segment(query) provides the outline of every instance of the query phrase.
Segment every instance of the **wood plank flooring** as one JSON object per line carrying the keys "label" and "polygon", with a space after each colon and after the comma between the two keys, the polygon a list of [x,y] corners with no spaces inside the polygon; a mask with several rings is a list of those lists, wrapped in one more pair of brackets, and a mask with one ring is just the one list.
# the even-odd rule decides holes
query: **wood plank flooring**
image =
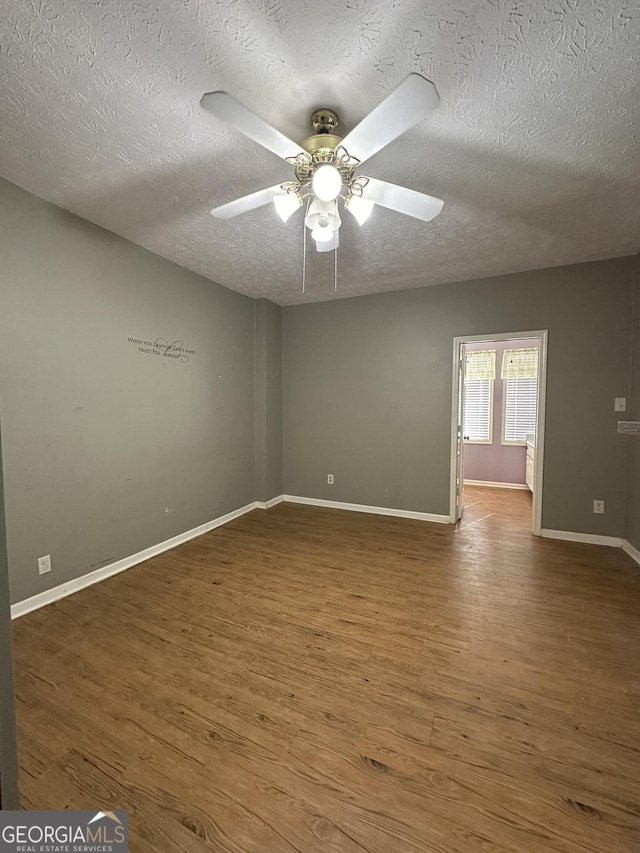
{"label": "wood plank flooring", "polygon": [[463,515],[458,525],[458,529],[481,525],[485,529],[491,528],[500,534],[509,531],[514,532],[531,533],[532,527],[532,493],[528,490],[505,489],[490,487],[464,486]]}
{"label": "wood plank flooring", "polygon": [[[539,853],[638,853],[640,812],[640,568],[619,549],[537,539],[528,532],[527,493],[474,488],[466,493],[471,506],[458,527],[287,504],[252,513],[127,572],[14,622],[23,807],[128,809],[132,853],[295,853]],[[495,515],[480,519],[489,502]]]}

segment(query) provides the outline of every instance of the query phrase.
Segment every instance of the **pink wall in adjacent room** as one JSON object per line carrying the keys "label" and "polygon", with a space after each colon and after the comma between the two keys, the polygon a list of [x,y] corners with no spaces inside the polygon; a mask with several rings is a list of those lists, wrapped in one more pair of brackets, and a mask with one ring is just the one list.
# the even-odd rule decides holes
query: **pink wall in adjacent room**
{"label": "pink wall in adjacent room", "polygon": [[538,342],[534,339],[523,339],[467,344],[467,351],[489,349],[496,349],[496,378],[494,382],[493,421],[493,441],[492,445],[465,444],[464,457],[464,479],[471,480],[519,484],[525,484],[525,465],[526,447],[502,445],[501,439],[503,408],[503,382],[500,378],[503,353],[507,349],[536,346]]}

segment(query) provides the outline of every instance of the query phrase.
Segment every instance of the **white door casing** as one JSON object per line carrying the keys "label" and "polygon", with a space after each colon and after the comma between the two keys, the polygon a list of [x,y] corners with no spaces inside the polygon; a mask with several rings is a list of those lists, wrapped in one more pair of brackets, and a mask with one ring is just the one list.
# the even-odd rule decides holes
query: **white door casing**
{"label": "white door casing", "polygon": [[538,339],[538,400],[536,424],[536,444],[534,468],[534,476],[535,488],[533,494],[532,519],[532,531],[534,535],[541,535],[542,518],[543,470],[545,427],[548,334],[548,330],[537,330],[477,335],[458,336],[453,339],[453,372],[451,434],[450,497],[450,523],[455,523],[460,519],[464,477],[464,447],[459,451],[459,444],[464,445],[461,427],[463,420],[464,398],[464,345],[468,343],[502,341],[507,340]]}

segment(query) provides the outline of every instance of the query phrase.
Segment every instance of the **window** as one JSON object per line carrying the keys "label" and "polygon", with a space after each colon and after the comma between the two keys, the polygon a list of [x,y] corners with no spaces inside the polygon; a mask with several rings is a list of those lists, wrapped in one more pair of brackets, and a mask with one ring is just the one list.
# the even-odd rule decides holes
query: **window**
{"label": "window", "polygon": [[464,412],[464,418],[463,433],[465,441],[475,443],[492,443],[492,417],[493,379],[477,379],[465,381]]}
{"label": "window", "polygon": [[537,396],[537,378],[513,378],[505,380],[503,432],[502,443],[507,444],[525,444],[526,435],[536,431]]}
{"label": "window", "polygon": [[538,387],[537,372],[538,352],[536,348],[514,350],[506,350],[503,357],[502,374],[504,385],[504,405],[502,439],[502,444],[525,444],[527,434],[536,432],[537,398]]}
{"label": "window", "polygon": [[492,444],[493,400],[493,386],[495,375],[495,350],[467,351],[466,356],[464,394],[464,413],[463,432],[464,440],[469,443]]}

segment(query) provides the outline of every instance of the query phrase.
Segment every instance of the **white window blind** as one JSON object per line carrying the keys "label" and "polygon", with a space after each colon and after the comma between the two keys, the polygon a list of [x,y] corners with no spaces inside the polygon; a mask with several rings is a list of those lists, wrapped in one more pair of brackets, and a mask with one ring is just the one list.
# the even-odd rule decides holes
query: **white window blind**
{"label": "white window blind", "polygon": [[493,381],[495,377],[496,359],[496,350],[481,350],[466,352],[464,399],[464,412],[463,435],[466,441],[480,443],[492,443],[492,425]]}
{"label": "white window blind", "polygon": [[504,350],[501,374],[504,381],[504,410],[502,443],[525,443],[527,434],[536,432],[537,394],[538,351],[536,347]]}
{"label": "white window blind", "polygon": [[503,443],[525,443],[527,433],[535,433],[536,429],[537,395],[537,377],[532,378],[508,378],[504,380],[505,386],[504,392],[505,396],[503,434]]}
{"label": "white window blind", "polygon": [[493,393],[492,388],[493,380],[489,379],[466,380],[465,386],[463,434],[465,441],[491,443],[492,403]]}

